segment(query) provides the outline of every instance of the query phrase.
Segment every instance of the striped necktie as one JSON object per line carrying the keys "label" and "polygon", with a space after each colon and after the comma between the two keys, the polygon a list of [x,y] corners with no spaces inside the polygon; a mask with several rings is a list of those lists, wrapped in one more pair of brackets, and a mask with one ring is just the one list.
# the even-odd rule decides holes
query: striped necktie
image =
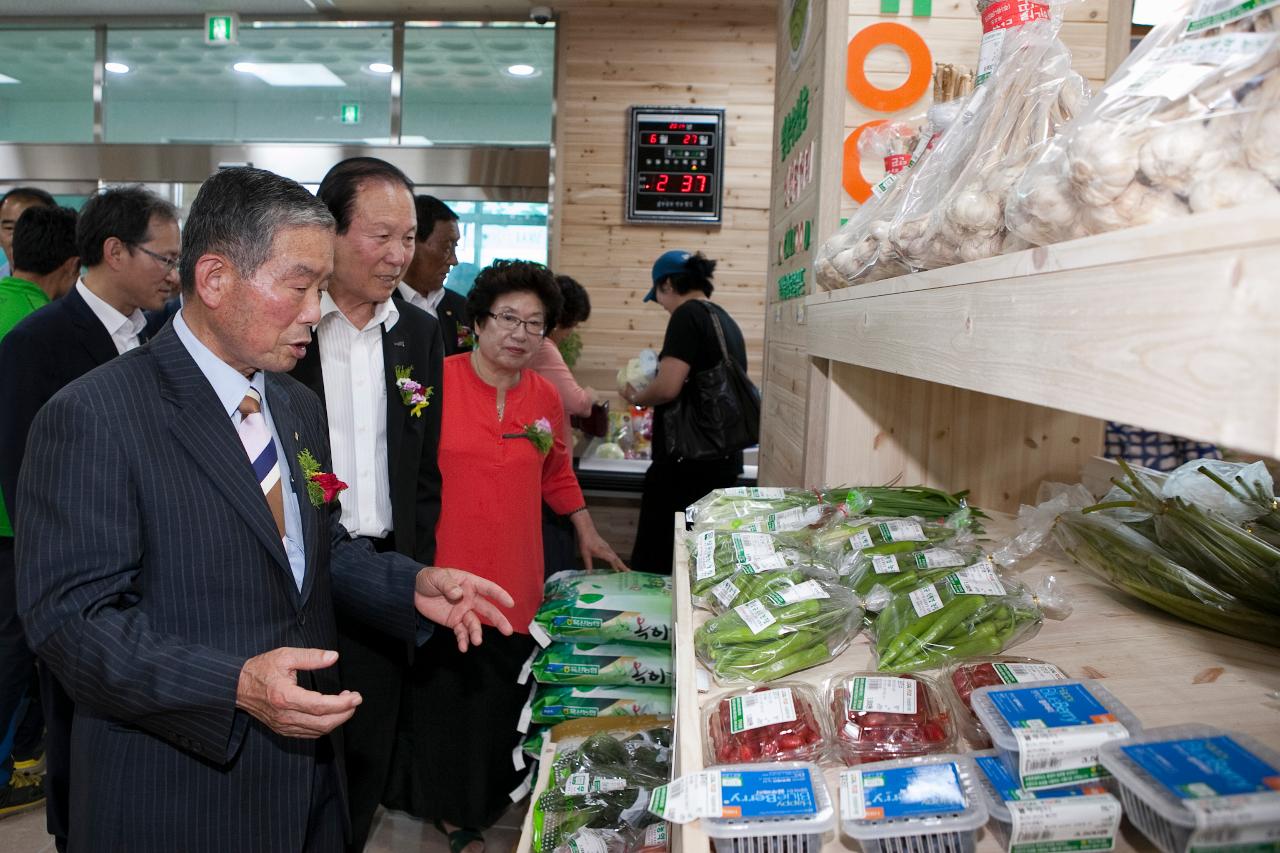
{"label": "striped necktie", "polygon": [[271,433],[261,412],[261,399],[257,390],[251,387],[238,408],[242,416],[238,432],[282,539],[285,535],[284,510],[277,451]]}

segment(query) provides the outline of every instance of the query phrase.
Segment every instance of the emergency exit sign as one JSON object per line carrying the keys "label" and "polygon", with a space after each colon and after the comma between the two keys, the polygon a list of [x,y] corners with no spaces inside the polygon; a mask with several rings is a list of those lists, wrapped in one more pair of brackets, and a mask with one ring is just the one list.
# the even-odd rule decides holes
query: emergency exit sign
{"label": "emergency exit sign", "polygon": [[360,123],[360,108],[358,103],[348,103],[340,105],[340,119],[342,124],[350,124],[352,125]]}
{"label": "emergency exit sign", "polygon": [[205,42],[209,45],[236,45],[238,40],[238,15],[234,13],[227,14],[205,14]]}

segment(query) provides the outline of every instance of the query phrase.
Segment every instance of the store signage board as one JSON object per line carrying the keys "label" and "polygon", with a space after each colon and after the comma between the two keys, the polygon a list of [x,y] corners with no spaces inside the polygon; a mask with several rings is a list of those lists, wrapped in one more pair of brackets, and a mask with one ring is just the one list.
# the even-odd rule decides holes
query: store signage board
{"label": "store signage board", "polygon": [[237,13],[210,13],[205,15],[205,21],[204,36],[206,45],[221,46],[238,44],[239,19]]}
{"label": "store signage board", "polygon": [[634,106],[629,109],[626,181],[626,221],[633,223],[699,224],[720,223],[722,218],[725,113],[723,109],[680,106]]}

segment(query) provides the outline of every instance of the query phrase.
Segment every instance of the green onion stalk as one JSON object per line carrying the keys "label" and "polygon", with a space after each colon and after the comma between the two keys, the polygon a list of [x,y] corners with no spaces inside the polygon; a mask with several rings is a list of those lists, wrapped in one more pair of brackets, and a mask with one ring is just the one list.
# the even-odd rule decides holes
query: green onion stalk
{"label": "green onion stalk", "polygon": [[1085,514],[1118,507],[1132,507],[1148,512],[1153,516],[1157,542],[1173,560],[1191,570],[1207,584],[1253,607],[1280,615],[1280,549],[1239,526],[1217,513],[1180,498],[1165,498],[1155,491],[1122,460],[1118,460],[1128,480],[1113,479],[1114,484],[1129,495],[1133,500],[1099,504],[1084,510]]}
{"label": "green onion stalk", "polygon": [[1104,516],[1079,512],[1067,512],[1058,517],[1054,529],[1054,538],[1075,562],[1099,578],[1145,602],[1189,622],[1234,636],[1280,646],[1280,617],[1252,606],[1217,586],[1180,562],[1130,526]]}
{"label": "green onion stalk", "polygon": [[1261,483],[1255,482],[1251,483],[1237,475],[1230,483],[1206,467],[1199,467],[1198,472],[1212,481],[1245,505],[1253,508],[1259,514],[1252,521],[1243,526],[1245,530],[1274,546],[1280,547],[1280,499],[1265,489]]}

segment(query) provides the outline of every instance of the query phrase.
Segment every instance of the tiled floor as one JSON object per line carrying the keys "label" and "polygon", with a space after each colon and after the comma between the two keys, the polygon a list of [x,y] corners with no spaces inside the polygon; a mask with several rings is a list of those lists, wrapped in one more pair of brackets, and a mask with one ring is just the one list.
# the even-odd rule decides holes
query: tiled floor
{"label": "tiled floor", "polygon": [[[366,853],[383,853],[413,851],[417,853],[450,853],[445,838],[430,825],[404,813],[382,810],[376,819],[372,836],[366,848]],[[45,816],[42,808],[0,821],[0,849],[8,853],[53,853],[55,848],[45,829]],[[512,853],[518,844],[521,826],[528,800],[512,807],[486,835],[486,853]]]}

